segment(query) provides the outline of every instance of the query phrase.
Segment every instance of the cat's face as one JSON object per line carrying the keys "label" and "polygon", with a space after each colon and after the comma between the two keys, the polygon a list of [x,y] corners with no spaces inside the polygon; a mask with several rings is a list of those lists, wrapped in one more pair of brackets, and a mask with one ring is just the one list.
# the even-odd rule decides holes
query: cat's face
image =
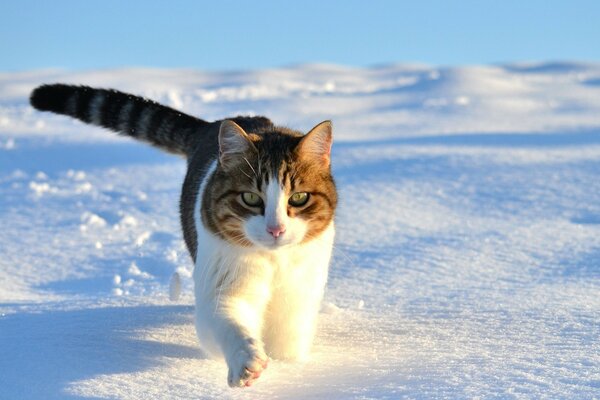
{"label": "cat's face", "polygon": [[316,237],[328,227],[333,218],[337,200],[336,190],[330,171],[331,125],[328,121],[319,124],[304,137],[293,131],[282,130],[255,135],[244,132],[241,127],[230,121],[224,121],[219,136],[220,154],[216,173],[206,189],[202,218],[209,229],[231,243],[246,247],[257,247],[273,249],[306,242]]}

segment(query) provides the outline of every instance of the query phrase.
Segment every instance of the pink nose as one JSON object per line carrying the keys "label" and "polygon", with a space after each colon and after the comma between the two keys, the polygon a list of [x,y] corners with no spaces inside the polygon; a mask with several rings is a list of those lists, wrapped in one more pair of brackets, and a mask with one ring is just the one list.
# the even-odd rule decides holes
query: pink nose
{"label": "pink nose", "polygon": [[268,232],[275,238],[277,238],[285,232],[285,226],[281,225],[276,225],[278,226],[267,226],[267,232]]}

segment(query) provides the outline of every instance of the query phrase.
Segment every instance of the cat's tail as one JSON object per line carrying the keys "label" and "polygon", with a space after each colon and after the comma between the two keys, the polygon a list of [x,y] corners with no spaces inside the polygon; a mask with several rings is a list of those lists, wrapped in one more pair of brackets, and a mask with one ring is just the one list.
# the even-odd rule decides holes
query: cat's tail
{"label": "cat's tail", "polygon": [[81,86],[61,84],[51,84],[37,87],[31,94],[30,101],[32,106],[41,111],[49,111],[70,116],[91,124],[97,125],[146,142],[172,153],[187,155],[192,150],[200,132],[209,123],[147,99],[114,90],[97,89],[86,86]]}

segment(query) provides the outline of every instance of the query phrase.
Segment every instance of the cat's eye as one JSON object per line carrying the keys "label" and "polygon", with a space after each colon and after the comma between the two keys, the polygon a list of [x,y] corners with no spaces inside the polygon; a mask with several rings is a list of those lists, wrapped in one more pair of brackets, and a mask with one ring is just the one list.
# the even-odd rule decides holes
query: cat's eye
{"label": "cat's eye", "polygon": [[309,194],[305,192],[299,192],[295,193],[289,198],[288,203],[292,206],[296,207],[300,207],[304,205],[308,202],[309,196]]}
{"label": "cat's eye", "polygon": [[253,207],[257,207],[261,205],[262,205],[262,200],[260,196],[258,194],[250,192],[243,192],[241,196],[244,203],[249,206]]}

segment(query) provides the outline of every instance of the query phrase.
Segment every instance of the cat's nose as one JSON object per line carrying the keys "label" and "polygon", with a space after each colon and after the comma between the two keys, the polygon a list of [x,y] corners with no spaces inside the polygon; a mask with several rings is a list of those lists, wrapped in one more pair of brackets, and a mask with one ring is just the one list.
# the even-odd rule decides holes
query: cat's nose
{"label": "cat's nose", "polygon": [[267,232],[268,232],[275,238],[277,238],[285,232],[285,226],[281,225],[277,225],[275,226],[267,226]]}

